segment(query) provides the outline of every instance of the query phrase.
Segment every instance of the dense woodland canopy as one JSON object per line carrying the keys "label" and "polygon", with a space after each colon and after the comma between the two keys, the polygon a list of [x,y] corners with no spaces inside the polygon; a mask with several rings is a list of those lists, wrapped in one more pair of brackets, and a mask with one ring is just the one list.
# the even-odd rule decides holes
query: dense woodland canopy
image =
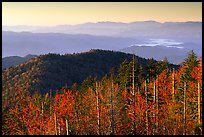
{"label": "dense woodland canopy", "polygon": [[[100,79],[91,76],[84,79],[81,84],[72,83],[72,87],[63,85],[54,95],[52,91],[48,91],[43,94],[39,92],[29,92],[29,90],[20,86],[18,82],[14,88],[10,86],[16,84],[7,81],[7,85],[3,84],[2,99],[2,133],[5,135],[31,135],[35,134],[40,135],[113,135],[177,135],[202,134],[202,63],[202,58],[197,59],[196,55],[191,51],[181,67],[177,69],[170,68],[167,60],[156,62],[151,58],[145,67],[141,65],[136,57],[132,56],[131,60],[126,60],[122,62],[118,68],[112,69]],[[3,78],[7,75],[7,79],[19,71],[26,71],[17,69],[16,71],[4,71]],[[49,55],[54,59],[57,55]],[[94,63],[97,63],[97,58],[94,58]],[[29,74],[23,74],[26,75],[24,81]],[[21,83],[26,84],[22,79]]]}
{"label": "dense woodland canopy", "polygon": [[[28,90],[31,94],[37,91],[43,94],[51,90],[55,95],[55,91],[61,89],[61,87],[66,85],[71,88],[74,83],[81,84],[88,76],[96,77],[100,79],[109,72],[111,68],[115,68],[117,70],[122,62],[126,60],[128,62],[132,60],[132,54],[127,54],[120,52],[101,50],[91,50],[88,52],[83,53],[67,54],[63,55],[57,54],[47,54],[43,55],[33,58],[26,62],[15,67],[11,67],[8,69],[3,70],[2,75],[2,80],[3,90],[11,90],[14,88],[20,87],[24,90]],[[147,64],[148,64],[149,60],[136,56],[139,65],[143,66],[143,73],[145,73],[145,69]],[[177,65],[170,64],[169,67],[172,68],[177,68]],[[155,60],[152,61],[156,62]],[[117,71],[114,72],[117,73]],[[161,62],[162,65],[162,61]]]}

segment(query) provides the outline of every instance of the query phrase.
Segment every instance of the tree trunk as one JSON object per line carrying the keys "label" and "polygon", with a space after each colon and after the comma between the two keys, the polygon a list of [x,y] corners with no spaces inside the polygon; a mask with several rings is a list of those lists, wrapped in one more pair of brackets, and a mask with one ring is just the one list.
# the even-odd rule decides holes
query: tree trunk
{"label": "tree trunk", "polygon": [[100,117],[99,104],[99,97],[98,88],[98,84],[96,81],[96,100],[97,114],[97,134],[100,135]]}
{"label": "tree trunk", "polygon": [[201,124],[201,117],[200,104],[200,98],[201,100],[200,93],[200,84],[198,80],[198,124]]}
{"label": "tree trunk", "polygon": [[175,72],[173,67],[172,81],[172,100],[174,104],[175,101],[174,100],[175,88],[175,81],[173,80],[175,80],[174,76],[175,78],[174,73]]}
{"label": "tree trunk", "polygon": [[134,53],[133,55],[133,60],[132,73],[132,88],[133,92],[132,90],[133,98],[133,114],[134,118],[133,123],[133,130],[132,128],[133,132],[133,135],[135,135],[136,129],[136,121],[135,116],[136,118],[135,113],[136,115],[135,108],[135,96],[136,98],[135,93],[135,66],[134,62],[135,58],[134,57]]}
{"label": "tree trunk", "polygon": [[59,126],[59,135],[61,135],[61,121],[60,119]]}
{"label": "tree trunk", "polygon": [[[156,89],[155,85],[156,87],[155,81],[154,79],[153,91],[154,91],[153,101],[154,99],[154,110],[156,110]],[[154,122],[153,135],[155,135],[156,129],[156,118],[155,113],[157,112],[154,112],[153,115]]]}
{"label": "tree trunk", "polygon": [[155,124],[156,131],[155,129],[156,134],[158,134],[158,130],[159,126],[158,122],[159,114],[158,110],[159,104],[158,105],[159,101],[158,103],[159,99],[158,92],[158,88],[157,83],[158,85],[157,80],[158,77],[156,77],[156,88],[155,86],[156,92],[156,97],[155,95],[156,101],[156,126]]}
{"label": "tree trunk", "polygon": [[114,135],[115,133],[115,128],[114,115],[113,101],[113,82],[112,80],[111,85],[110,95],[110,99],[111,111],[110,109],[111,117],[111,135]]}
{"label": "tree trunk", "polygon": [[58,132],[57,127],[58,129],[57,124],[57,120],[56,113],[54,113],[55,125],[55,134],[58,135]]}
{"label": "tree trunk", "polygon": [[66,127],[67,135],[69,135],[69,128],[68,119],[66,119]]}
{"label": "tree trunk", "polygon": [[184,105],[183,108],[184,106],[183,119],[183,123],[184,121],[183,126],[183,135],[186,135],[186,82],[184,82],[184,102],[183,100]]}
{"label": "tree trunk", "polygon": [[145,90],[146,104],[146,114],[145,112],[146,116],[146,135],[148,135],[148,102],[147,89],[147,84],[145,79]]}
{"label": "tree trunk", "polygon": [[[173,67],[172,80],[172,101],[174,106],[175,100],[174,96],[175,94],[175,71]],[[172,111],[174,112],[172,112],[173,114],[173,119],[172,117],[173,121],[171,122],[173,123],[172,127],[173,125],[173,135],[177,134],[176,133],[175,122],[175,116],[174,107]]]}

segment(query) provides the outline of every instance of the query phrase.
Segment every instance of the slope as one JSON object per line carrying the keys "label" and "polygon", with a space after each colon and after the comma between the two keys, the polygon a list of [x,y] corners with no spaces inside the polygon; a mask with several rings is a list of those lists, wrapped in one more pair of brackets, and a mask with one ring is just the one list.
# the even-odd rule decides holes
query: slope
{"label": "slope", "polygon": [[26,57],[14,56],[6,57],[2,58],[2,69],[5,69],[10,67],[13,66],[13,67],[20,64],[25,62],[34,57],[36,57],[36,55],[29,55],[31,54],[24,56]]}
{"label": "slope", "polygon": [[[101,50],[91,50],[87,52],[75,54],[64,54],[66,55],[52,54],[40,55],[40,56],[33,58],[26,62],[15,67],[10,67],[9,69],[3,70],[2,75],[2,80],[3,90],[5,90],[20,87],[23,89],[27,90],[32,93],[38,91],[43,94],[50,91],[50,90],[54,91],[58,89],[67,84],[70,87],[74,82],[79,84],[85,79],[89,76],[95,76],[99,79],[110,71],[111,67],[117,69],[124,60],[130,61],[132,58],[132,54],[127,54],[120,52]],[[144,68],[147,64],[148,60],[143,58],[137,57],[138,63],[141,64]],[[172,65],[173,67],[177,67],[176,65]]]}

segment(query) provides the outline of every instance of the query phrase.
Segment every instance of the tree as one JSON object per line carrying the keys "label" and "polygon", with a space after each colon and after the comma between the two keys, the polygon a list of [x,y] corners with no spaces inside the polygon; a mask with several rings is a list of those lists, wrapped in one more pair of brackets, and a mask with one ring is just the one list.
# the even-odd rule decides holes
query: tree
{"label": "tree", "polygon": [[129,87],[131,85],[130,78],[131,73],[132,69],[130,68],[133,68],[129,66],[129,63],[126,59],[120,66],[118,70],[118,80],[120,85],[120,89],[122,90],[126,90],[128,86]]}
{"label": "tree", "polygon": [[194,81],[194,80],[191,75],[191,73],[193,69],[193,68],[198,66],[197,56],[195,54],[193,50],[191,50],[188,54],[188,56],[183,63],[183,66],[186,66],[184,70],[184,75],[182,76],[182,80],[187,82],[188,81]]}
{"label": "tree", "polygon": [[153,59],[152,57],[148,62],[146,69],[147,67],[147,73],[146,76],[147,74],[147,79],[151,79],[156,77],[156,64],[154,60]]}
{"label": "tree", "polygon": [[159,74],[164,71],[168,71],[169,65],[167,58],[165,56],[164,60],[160,61],[159,60],[156,64],[156,69],[157,67],[156,71],[158,75]]}

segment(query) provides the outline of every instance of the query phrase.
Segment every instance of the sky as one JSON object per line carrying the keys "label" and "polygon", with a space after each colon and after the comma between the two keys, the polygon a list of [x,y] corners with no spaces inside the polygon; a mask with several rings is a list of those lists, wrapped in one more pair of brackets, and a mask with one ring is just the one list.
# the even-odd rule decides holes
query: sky
{"label": "sky", "polygon": [[127,23],[137,21],[145,21],[152,20],[160,22],[174,22],[197,21],[202,21],[202,2],[2,2],[2,25],[14,26],[17,25],[40,26],[70,25],[80,24],[90,22],[110,21],[115,22],[122,22]]}

